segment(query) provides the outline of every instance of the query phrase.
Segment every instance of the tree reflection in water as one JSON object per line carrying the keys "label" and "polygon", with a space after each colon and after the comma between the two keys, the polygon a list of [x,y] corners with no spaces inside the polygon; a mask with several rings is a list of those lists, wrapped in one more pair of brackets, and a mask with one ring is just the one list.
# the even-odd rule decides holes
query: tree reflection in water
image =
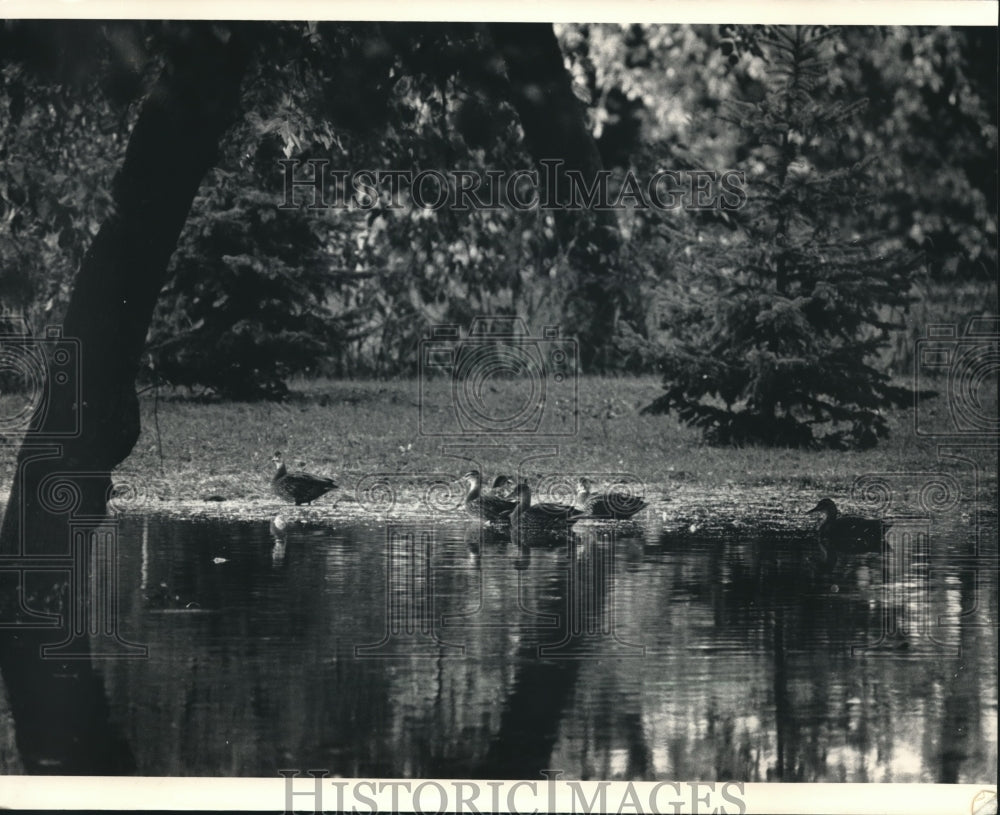
{"label": "tree reflection in water", "polygon": [[994,782],[996,761],[996,574],[916,561],[905,574],[874,557],[829,565],[814,557],[811,541],[771,533],[754,537],[657,534],[638,525],[617,531],[581,523],[570,538],[517,547],[505,536],[459,524],[434,526],[427,535],[403,535],[388,557],[386,530],[374,524],[336,527],[290,526],[276,545],[265,524],[152,520],[122,523],[120,631],[128,640],[150,646],[149,659],[97,663],[110,703],[111,721],[125,736],[141,774],[272,775],[280,768],[313,767],[351,776],[537,778],[540,770],[558,769],[569,778],[842,781]]}

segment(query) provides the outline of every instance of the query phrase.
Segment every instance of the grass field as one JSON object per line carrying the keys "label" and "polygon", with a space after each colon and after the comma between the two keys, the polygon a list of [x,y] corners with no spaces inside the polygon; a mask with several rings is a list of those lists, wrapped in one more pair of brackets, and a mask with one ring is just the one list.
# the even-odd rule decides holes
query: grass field
{"label": "grass field", "polygon": [[[641,416],[638,411],[661,391],[657,378],[584,377],[578,388],[578,425],[575,434],[558,438],[522,436],[513,443],[492,436],[436,437],[421,434],[421,409],[424,414],[423,429],[443,431],[454,427],[450,382],[441,378],[422,394],[418,380],[374,381],[315,381],[294,383],[294,397],[281,404],[200,402],[176,394],[144,395],[141,402],[143,432],[129,459],[119,468],[121,476],[137,484],[166,511],[171,503],[197,502],[214,495],[238,502],[270,501],[271,453],[282,449],[290,466],[332,476],[341,484],[341,495],[349,495],[357,481],[370,473],[459,473],[466,465],[442,452],[443,445],[464,443],[486,472],[515,471],[532,444],[558,444],[558,455],[528,463],[525,473],[627,473],[644,481],[648,496],[678,491],[714,493],[729,488],[786,496],[827,494],[840,499],[848,497],[855,477],[867,473],[948,469],[937,463],[937,439],[914,434],[914,410],[897,410],[888,415],[892,435],[875,450],[862,452],[809,451],[755,447],[723,448],[702,444],[698,433],[669,416]],[[544,404],[546,427],[572,431],[573,399],[560,396]],[[513,388],[489,392],[491,417],[517,413],[525,391]],[[997,492],[995,452],[982,450],[973,453],[990,477],[979,487],[987,498]],[[946,396],[921,401],[920,409],[944,427],[948,419]],[[5,499],[13,473],[14,444],[7,443],[0,471]]]}

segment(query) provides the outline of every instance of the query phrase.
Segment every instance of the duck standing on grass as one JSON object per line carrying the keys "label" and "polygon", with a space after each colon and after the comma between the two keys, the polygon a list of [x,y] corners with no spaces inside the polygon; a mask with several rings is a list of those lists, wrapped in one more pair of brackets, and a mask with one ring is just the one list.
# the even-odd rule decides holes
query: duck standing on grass
{"label": "duck standing on grass", "polygon": [[823,513],[824,517],[817,528],[822,546],[844,553],[880,552],[882,548],[885,532],[891,525],[880,520],[853,516],[839,515],[835,504],[830,498],[824,498],[806,514]]}
{"label": "duck standing on grass", "polygon": [[592,482],[584,476],[577,481],[576,507],[594,518],[622,520],[629,519],[647,507],[647,503],[638,496],[623,492],[590,493]]}
{"label": "duck standing on grass", "polygon": [[[481,486],[482,478],[479,470],[471,470],[460,477],[468,486],[463,505],[469,514],[490,523],[507,523],[509,514],[516,506],[514,502],[496,495],[483,495]],[[501,477],[494,482],[494,489],[504,484]]]}
{"label": "duck standing on grass", "polygon": [[553,503],[543,503],[532,505],[530,486],[522,482],[516,486],[514,493],[518,503],[509,516],[512,532],[528,535],[549,535],[561,532],[573,523],[587,516],[587,513],[572,506]]}
{"label": "duck standing on grass", "polygon": [[276,452],[272,458],[276,468],[272,481],[272,489],[277,496],[292,502],[297,506],[308,504],[327,493],[337,488],[337,484],[331,479],[302,472],[291,472],[287,471],[280,452]]}

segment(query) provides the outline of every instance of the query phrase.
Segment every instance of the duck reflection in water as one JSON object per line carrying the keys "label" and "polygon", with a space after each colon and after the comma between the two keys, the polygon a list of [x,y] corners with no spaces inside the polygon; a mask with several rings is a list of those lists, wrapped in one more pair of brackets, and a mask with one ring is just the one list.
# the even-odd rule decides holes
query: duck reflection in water
{"label": "duck reflection in water", "polygon": [[474,566],[478,566],[484,548],[490,549],[506,547],[510,539],[505,529],[488,524],[482,525],[468,525],[464,532],[464,541],[469,554],[470,561]]}
{"label": "duck reflection in water", "polygon": [[270,521],[269,528],[270,534],[277,540],[283,540],[287,534],[288,526],[287,520],[279,514]]}
{"label": "duck reflection in water", "polygon": [[515,555],[512,562],[513,566],[516,571],[524,571],[530,567],[531,561],[531,548],[529,545],[518,543],[514,551]]}
{"label": "duck reflection in water", "polygon": [[286,549],[286,540],[288,528],[288,523],[284,517],[278,514],[269,522],[269,531],[274,541],[274,543],[271,551],[272,563],[276,565],[281,564],[284,560]]}

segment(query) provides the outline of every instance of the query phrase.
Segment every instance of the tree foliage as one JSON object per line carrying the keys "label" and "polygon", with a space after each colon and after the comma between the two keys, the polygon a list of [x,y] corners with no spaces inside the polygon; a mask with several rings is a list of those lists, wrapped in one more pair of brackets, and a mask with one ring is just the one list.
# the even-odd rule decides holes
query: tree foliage
{"label": "tree foliage", "polygon": [[662,292],[666,321],[674,338],[660,358],[666,392],[646,410],[677,413],[683,420],[703,429],[709,441],[725,443],[758,442],[796,446],[868,447],[888,431],[880,408],[907,402],[910,393],[889,383],[889,376],[873,367],[873,358],[892,326],[880,316],[880,306],[905,306],[913,261],[902,255],[885,236],[860,225],[873,197],[871,162],[853,154],[853,146],[842,138],[848,123],[855,121],[865,102],[832,100],[827,92],[828,65],[836,42],[833,31],[799,27],[764,31],[755,39],[766,65],[763,79],[766,92],[753,102],[732,101],[725,118],[743,133],[749,201],[735,216],[738,230],[720,235],[701,230],[690,245],[683,273]]}
{"label": "tree foliage", "polygon": [[13,31],[5,31],[0,48],[7,44],[20,60],[8,59],[0,64],[0,116],[5,122],[0,137],[0,306],[21,313],[33,324],[59,320],[68,295],[71,278],[110,207],[112,177],[124,154],[125,136],[131,123],[129,106],[103,81],[113,70],[114,60],[110,34],[79,24],[61,23],[51,32],[54,40],[68,47],[74,35],[86,65],[95,73],[73,73],[59,60],[39,62],[54,44],[23,23]]}
{"label": "tree foliage", "polygon": [[[469,321],[478,313],[517,314],[533,325],[558,323],[594,346],[593,360],[609,369],[649,370],[657,364],[660,346],[683,332],[682,306],[668,291],[710,290],[735,251],[748,251],[746,226],[727,214],[631,209],[600,216],[620,237],[604,245],[585,218],[541,211],[393,208],[276,211],[282,199],[280,159],[324,158],[336,169],[515,171],[535,164],[501,52],[490,27],[470,24],[270,23],[249,25],[256,51],[243,90],[243,119],[227,140],[218,170],[206,180],[186,227],[151,337],[151,364],[169,380],[232,395],[279,395],[292,373],[407,375],[415,370],[415,348],[430,324]],[[866,155],[879,160],[864,164],[872,187],[885,193],[857,207],[828,208],[824,214],[846,240],[867,229],[923,257],[928,276],[936,281],[993,280],[996,274],[996,44],[988,32],[943,28],[849,28],[831,33],[823,81],[827,103],[845,105],[866,96],[872,103],[838,123],[835,149],[848,165]],[[59,319],[71,278],[109,207],[111,183],[139,102],[184,32],[184,23],[39,23],[5,22],[0,79],[0,216],[0,305],[24,313],[35,330]],[[728,98],[759,99],[769,92],[760,29],[701,26],[557,25],[564,64],[614,193],[628,170],[644,178],[659,170],[743,168],[761,178],[761,144],[723,120]],[[707,265],[711,246],[725,259]],[[213,361],[194,351],[212,347]]]}
{"label": "tree foliage", "polygon": [[244,175],[223,169],[212,173],[195,203],[171,266],[171,275],[161,297],[149,348],[149,371],[176,385],[210,388],[224,397],[237,399],[276,398],[286,395],[285,381],[292,374],[315,372],[327,353],[335,333],[331,314],[325,307],[327,283],[318,237],[305,216],[274,208],[273,196],[260,188],[246,185]]}

